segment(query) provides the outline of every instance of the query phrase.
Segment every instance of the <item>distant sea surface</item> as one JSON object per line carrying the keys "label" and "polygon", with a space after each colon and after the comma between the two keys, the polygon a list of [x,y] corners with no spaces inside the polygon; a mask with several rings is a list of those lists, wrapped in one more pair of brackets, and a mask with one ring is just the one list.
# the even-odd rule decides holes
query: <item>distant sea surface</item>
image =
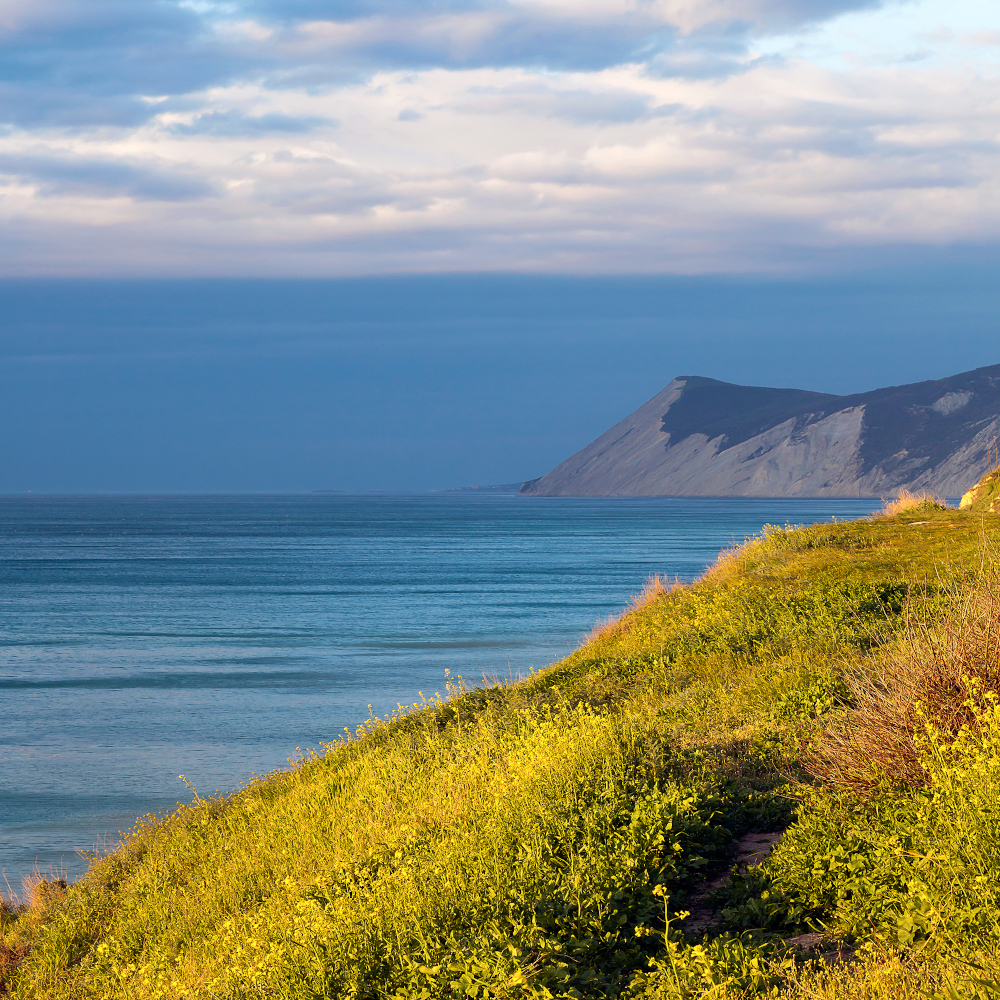
{"label": "distant sea surface", "polygon": [[653,572],[692,581],[723,548],[759,531],[764,523],[805,523],[862,516],[878,505],[872,500],[722,499],[558,499],[458,492],[426,495],[0,497],[0,865],[14,890],[35,866],[77,876],[87,865],[75,852],[112,842],[142,814],[170,809],[192,797],[177,775],[184,774],[203,796],[287,764],[300,748],[318,747],[369,717],[445,689],[444,670],[469,678],[521,676],[569,653],[596,621],[620,610]]}

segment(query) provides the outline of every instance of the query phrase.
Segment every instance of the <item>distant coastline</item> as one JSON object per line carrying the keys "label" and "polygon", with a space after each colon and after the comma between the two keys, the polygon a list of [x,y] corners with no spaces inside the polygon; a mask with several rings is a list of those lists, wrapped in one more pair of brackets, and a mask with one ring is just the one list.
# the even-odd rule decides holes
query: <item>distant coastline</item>
{"label": "distant coastline", "polygon": [[457,493],[489,493],[498,494],[503,493],[518,494],[526,484],[526,481],[521,481],[514,483],[482,486],[478,485],[445,489],[441,491],[434,491],[434,492]]}

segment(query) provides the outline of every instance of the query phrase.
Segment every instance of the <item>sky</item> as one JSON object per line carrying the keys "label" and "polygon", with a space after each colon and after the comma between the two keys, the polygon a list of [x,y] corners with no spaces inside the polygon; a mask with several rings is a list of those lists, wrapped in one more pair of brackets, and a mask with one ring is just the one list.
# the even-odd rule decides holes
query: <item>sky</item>
{"label": "sky", "polygon": [[329,277],[395,273],[517,271],[552,273],[769,273],[882,258],[910,248],[992,243],[999,228],[1000,6],[991,0],[344,0],[5,0],[0,5],[0,204],[5,272],[14,275]]}
{"label": "sky", "polygon": [[978,0],[298,0],[0,0],[0,491],[155,491],[439,488],[538,476],[682,374],[846,393],[999,363],[996,299],[1000,196],[1000,4]]}
{"label": "sky", "polygon": [[744,384],[781,385],[843,393],[939,377],[997,362],[1000,287],[993,266],[950,265],[807,279],[698,276],[567,277],[511,275],[447,275],[328,280],[45,280],[0,283],[0,492],[191,492],[347,490],[425,490],[516,482],[541,475],[639,406],[677,375],[698,374]]}

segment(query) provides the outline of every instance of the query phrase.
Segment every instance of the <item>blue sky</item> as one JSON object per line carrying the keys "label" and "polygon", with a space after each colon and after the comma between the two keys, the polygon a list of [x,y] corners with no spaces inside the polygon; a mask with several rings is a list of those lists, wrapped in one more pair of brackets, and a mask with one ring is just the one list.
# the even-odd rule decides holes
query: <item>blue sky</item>
{"label": "blue sky", "polygon": [[842,393],[931,378],[997,362],[999,287],[992,265],[948,264],[813,279],[704,277],[413,276],[338,280],[46,281],[0,283],[0,423],[4,436],[0,492],[40,492],[430,489],[507,482],[539,476],[653,395],[674,375],[701,374],[741,383],[791,386]]}
{"label": "blue sky", "polygon": [[1000,228],[1000,5],[979,0],[370,0],[6,0],[0,11],[0,332],[4,453],[0,490],[424,488],[537,476],[682,373],[842,392],[936,376],[999,361],[994,289]]}

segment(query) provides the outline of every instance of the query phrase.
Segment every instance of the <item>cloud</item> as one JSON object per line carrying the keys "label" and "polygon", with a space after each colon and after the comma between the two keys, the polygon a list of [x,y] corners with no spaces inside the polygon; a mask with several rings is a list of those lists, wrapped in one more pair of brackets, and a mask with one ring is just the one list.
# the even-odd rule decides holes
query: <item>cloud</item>
{"label": "cloud", "polygon": [[272,112],[254,116],[234,110],[205,112],[197,115],[188,123],[174,123],[168,126],[168,130],[177,135],[211,135],[229,137],[248,137],[279,133],[305,134],[324,127],[334,127],[338,124],[336,119],[320,116],[295,116]]}
{"label": "cloud", "polygon": [[504,116],[519,114],[562,119],[578,123],[629,123],[663,113],[661,109],[654,109],[649,96],[624,89],[597,90],[582,88],[563,89],[554,87],[541,80],[532,80],[501,87],[472,88],[463,99],[452,103],[451,108],[456,112],[468,114]]}
{"label": "cloud", "polygon": [[100,198],[128,197],[139,200],[173,202],[202,198],[214,192],[213,185],[199,177],[120,162],[41,153],[37,154],[0,154],[0,173],[16,178],[22,183],[36,185],[42,197],[77,195]]}
{"label": "cloud", "polygon": [[[822,9],[839,12],[873,5],[862,0],[815,5],[725,1],[690,3],[663,2],[638,5],[627,0],[567,4],[534,0],[518,2],[436,7],[409,3],[381,4],[359,16],[329,17],[329,10],[316,9],[317,18],[290,19],[272,38],[273,48],[292,67],[290,79],[342,79],[351,68],[361,73],[377,65],[381,70],[526,66],[566,71],[595,70],[625,63],[655,63],[660,74],[704,77],[737,72],[747,61],[752,39],[760,32],[780,27],[783,31],[821,18]],[[313,10],[304,4],[301,13]]]}
{"label": "cloud", "polygon": [[0,120],[26,128],[38,127],[83,128],[104,123],[125,128],[143,122],[156,113],[143,96],[188,94],[247,72],[260,71],[266,62],[260,52],[242,52],[219,41],[205,17],[174,2],[145,2],[125,0],[7,0],[0,15],[0,59],[3,65],[3,80],[0,92]]}
{"label": "cloud", "polygon": [[542,66],[552,69],[598,69],[627,62],[657,60],[660,73],[703,76],[736,71],[755,33],[793,28],[841,13],[873,6],[872,0],[656,0],[641,4],[628,0],[447,0],[429,5],[421,0],[328,3],[309,0],[244,0],[225,3],[130,0],[7,0],[0,12],[0,58],[4,67],[0,90],[0,121],[23,128],[84,129],[102,124],[128,129],[148,120],[157,112],[144,98],[187,95],[241,81],[259,80],[273,88],[337,84],[380,71],[437,67]]}
{"label": "cloud", "polygon": [[671,26],[686,34],[711,27],[715,29],[739,26],[754,31],[785,31],[798,26],[820,22],[845,12],[877,8],[883,0],[661,0],[640,4],[627,0],[510,0],[504,3],[488,0],[443,0],[430,4],[420,0],[357,0],[332,4],[323,0],[249,0],[241,5],[241,10],[264,21],[289,24],[325,21],[344,24],[369,20],[378,21],[416,22],[427,19],[447,23],[462,17],[474,18],[489,14],[498,23],[530,22],[544,24],[561,21],[567,24],[602,24],[612,28],[617,21],[640,31]]}
{"label": "cloud", "polygon": [[[996,241],[1000,218],[1000,82],[989,46],[971,44],[976,22],[967,18],[932,42],[943,0],[913,0],[905,6],[795,0],[515,0],[508,2],[377,0],[369,5],[96,1],[91,24],[78,0],[13,1],[0,12],[0,48],[28,41],[0,91],[15,124],[0,139],[0,223],[7,234],[0,266],[9,272],[362,274],[406,270],[769,271],[886,247]],[[905,61],[917,44],[961,48],[962,60]]]}
{"label": "cloud", "polygon": [[1000,31],[992,29],[986,29],[963,37],[962,40],[976,46],[993,47],[1000,46]]}

